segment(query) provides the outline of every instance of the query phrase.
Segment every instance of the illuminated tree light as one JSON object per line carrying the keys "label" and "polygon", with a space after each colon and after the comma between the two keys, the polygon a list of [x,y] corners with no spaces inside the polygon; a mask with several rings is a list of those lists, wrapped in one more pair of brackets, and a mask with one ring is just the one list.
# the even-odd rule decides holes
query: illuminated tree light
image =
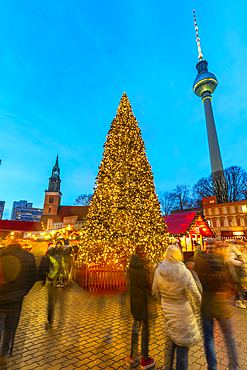
{"label": "illuminated tree light", "polygon": [[116,263],[120,266],[126,264],[131,254],[133,254],[137,245],[141,246],[146,263],[152,264],[163,259],[163,251],[167,246],[168,234],[161,214],[160,205],[155,190],[151,168],[146,156],[144,143],[141,136],[141,132],[126,94],[123,94],[117,113],[110,127],[104,147],[103,157],[96,180],[92,200],[90,204],[85,226],[81,235],[80,252],[81,260],[88,265],[106,263]]}

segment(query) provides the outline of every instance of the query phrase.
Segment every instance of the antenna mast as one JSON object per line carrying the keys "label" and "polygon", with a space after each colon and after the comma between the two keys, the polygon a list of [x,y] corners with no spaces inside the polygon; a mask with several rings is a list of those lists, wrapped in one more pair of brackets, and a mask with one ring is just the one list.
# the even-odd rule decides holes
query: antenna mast
{"label": "antenna mast", "polygon": [[198,33],[198,28],[196,20],[195,11],[196,10],[193,10],[194,18],[195,28],[197,39],[196,39],[198,50],[198,57],[200,62],[203,58],[202,51],[201,53],[200,39]]}

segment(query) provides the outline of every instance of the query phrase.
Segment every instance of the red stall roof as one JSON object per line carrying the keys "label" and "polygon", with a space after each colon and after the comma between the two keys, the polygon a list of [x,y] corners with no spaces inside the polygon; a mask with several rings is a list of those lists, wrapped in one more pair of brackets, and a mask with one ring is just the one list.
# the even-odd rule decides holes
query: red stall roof
{"label": "red stall roof", "polygon": [[21,231],[25,232],[32,231],[40,231],[44,230],[42,228],[41,222],[30,222],[24,221],[4,220],[0,220],[0,231]]}
{"label": "red stall roof", "polygon": [[192,212],[175,213],[177,214],[167,215],[163,216],[164,219],[167,226],[167,231],[171,234],[175,235],[188,234],[190,230],[192,230],[195,223],[197,223],[197,227],[198,226],[202,226],[202,228],[200,227],[200,233],[204,236],[214,236],[214,232],[207,222],[202,212],[200,211],[190,211]]}

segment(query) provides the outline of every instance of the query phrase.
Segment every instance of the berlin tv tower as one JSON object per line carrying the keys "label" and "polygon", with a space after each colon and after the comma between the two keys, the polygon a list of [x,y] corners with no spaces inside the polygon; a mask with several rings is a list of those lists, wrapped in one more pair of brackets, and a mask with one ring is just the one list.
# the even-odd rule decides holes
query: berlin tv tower
{"label": "berlin tv tower", "polygon": [[223,167],[219,145],[217,136],[215,123],[213,113],[211,102],[212,98],[212,94],[215,90],[218,83],[215,75],[209,72],[207,68],[208,64],[206,60],[204,60],[201,50],[200,41],[198,34],[198,28],[195,15],[195,10],[193,10],[195,27],[197,39],[196,38],[198,49],[198,54],[199,61],[196,66],[198,74],[193,84],[193,90],[196,95],[202,98],[202,101],[204,105],[207,129],[208,140],[211,166],[212,176],[220,173],[219,170],[223,175]]}

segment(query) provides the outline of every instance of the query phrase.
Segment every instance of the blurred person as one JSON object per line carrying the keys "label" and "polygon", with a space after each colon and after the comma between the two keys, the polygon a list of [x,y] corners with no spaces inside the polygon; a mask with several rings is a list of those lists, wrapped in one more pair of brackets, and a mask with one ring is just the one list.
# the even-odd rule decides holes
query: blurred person
{"label": "blurred person", "polygon": [[226,261],[228,264],[236,285],[235,302],[235,306],[239,308],[246,309],[246,307],[243,301],[244,300],[243,291],[242,279],[244,275],[245,265],[243,256],[239,249],[237,245],[232,243],[227,243],[227,248]]}
{"label": "blurred person", "polygon": [[68,284],[68,279],[70,275],[71,267],[71,259],[72,248],[71,248],[69,243],[69,239],[65,239],[67,240],[64,240],[64,246],[63,251],[61,254],[63,259],[64,265],[64,273],[62,281],[62,283],[64,286]]}
{"label": "blurred person", "polygon": [[75,262],[77,261],[77,259],[79,248],[76,244],[73,244],[71,248],[72,252],[72,261]]}
{"label": "blurred person", "polygon": [[37,280],[43,280],[43,285],[47,284],[48,294],[47,320],[45,327],[47,329],[52,329],[54,326],[54,314],[55,306],[57,298],[57,291],[56,293],[57,287],[58,279],[60,275],[60,266],[57,257],[58,249],[50,242],[46,255],[42,257],[37,273]]}
{"label": "blurred person", "polygon": [[229,362],[228,368],[231,370],[238,370],[239,368],[238,358],[235,340],[233,333],[231,318],[231,312],[230,299],[233,293],[234,286],[234,282],[227,265],[226,261],[227,259],[226,244],[222,242],[218,242],[212,241],[209,245],[210,252],[206,254],[202,254],[198,256],[195,262],[198,275],[203,287],[202,318],[204,340],[204,344],[207,362],[207,366],[208,370],[217,370],[217,361],[214,346],[214,320],[217,320],[222,331],[228,352]]}
{"label": "blurred person", "polygon": [[8,353],[12,354],[15,333],[17,328],[21,312],[21,309],[24,296],[29,292],[36,280],[36,265],[34,256],[30,253],[22,249],[21,245],[22,233],[16,231],[8,234],[6,238],[5,248],[0,257],[0,262],[2,273],[2,285],[0,293],[0,340],[2,339],[0,354],[0,363],[5,364],[7,360]]}
{"label": "blurred person", "polygon": [[54,247],[55,247],[53,243],[54,242],[50,242],[50,244],[49,242],[47,246],[46,255],[47,255],[49,249],[53,248]]}
{"label": "blurred person", "polygon": [[132,255],[130,259],[129,274],[130,290],[130,294],[131,312],[133,316],[134,321],[132,326],[131,349],[131,353],[129,361],[133,363],[139,358],[138,351],[138,340],[140,329],[141,331],[141,368],[144,370],[153,367],[155,363],[155,360],[149,356],[149,338],[148,315],[148,307],[147,290],[149,287],[149,283],[147,282],[146,271],[142,260],[140,257],[141,252],[137,246],[135,254]]}
{"label": "blurred person", "polygon": [[181,248],[182,251],[181,242],[179,239],[175,239],[172,243],[172,245],[176,246],[180,248]]}
{"label": "blurred person", "polygon": [[243,303],[247,308],[247,298],[246,294],[247,290],[247,243],[243,241],[237,241],[236,244],[237,248],[238,248],[242,255],[242,258],[244,265],[241,272],[241,278],[240,276],[242,288]]}
{"label": "blurred person", "polygon": [[203,294],[203,290],[202,285],[200,281],[197,273],[194,269],[195,265],[195,262],[193,261],[187,261],[185,264],[186,268],[190,271],[194,279],[199,292],[200,292],[201,296]]}
{"label": "blurred person", "polygon": [[65,266],[63,254],[64,249],[61,241],[57,241],[56,245],[53,252],[53,256],[59,264],[59,272],[56,277],[57,281],[57,287],[59,287],[60,288],[65,286],[64,282],[63,282],[65,271]]}
{"label": "blurred person", "polygon": [[203,253],[202,248],[200,243],[195,243],[194,257],[194,261],[195,259],[199,254]]}
{"label": "blurred person", "polygon": [[165,370],[172,370],[173,366],[175,351],[176,349],[176,370],[188,370],[188,355],[189,347],[200,341],[200,330],[190,301],[192,300],[198,309],[201,303],[201,296],[191,273],[186,267],[183,262],[183,255],[180,247],[173,245],[168,247],[162,263],[160,264],[155,273],[152,291],[154,297],[161,305],[164,318],[164,323],[166,336],[165,349]]}
{"label": "blurred person", "polygon": [[63,250],[63,246],[61,241],[57,241],[55,247],[56,254],[61,254]]}

